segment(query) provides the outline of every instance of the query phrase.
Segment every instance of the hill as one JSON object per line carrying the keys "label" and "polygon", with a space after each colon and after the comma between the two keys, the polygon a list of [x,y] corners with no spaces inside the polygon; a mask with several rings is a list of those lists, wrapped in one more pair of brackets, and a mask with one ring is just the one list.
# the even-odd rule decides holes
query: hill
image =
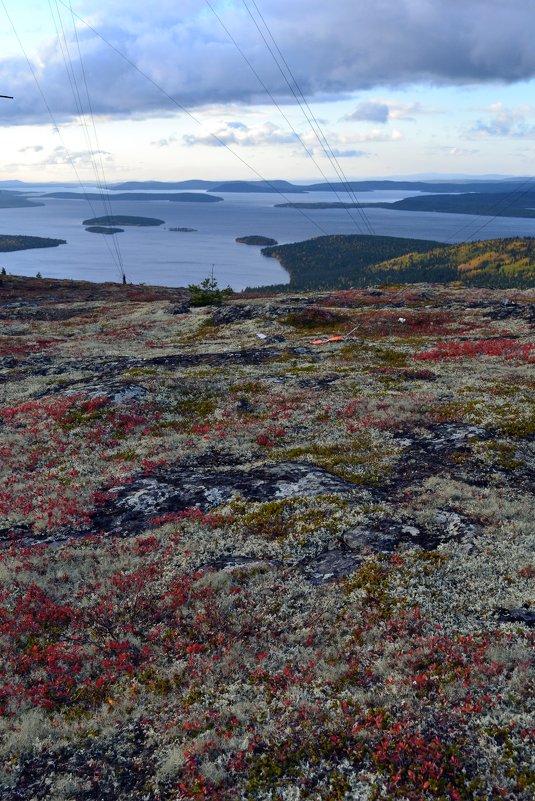
{"label": "hill", "polygon": [[263,297],[235,296],[218,307],[190,308],[186,289],[3,277],[0,287],[0,363],[2,370],[0,489],[0,798],[4,801],[174,801],[197,798],[206,801],[373,801],[532,801],[530,663],[535,615],[532,605],[535,411],[533,291],[417,285]]}
{"label": "hill", "polygon": [[394,210],[409,211],[436,212],[501,217],[510,217],[531,218],[535,217],[535,191],[524,189],[508,192],[483,192],[463,193],[447,195],[426,195],[407,198],[391,203],[362,203],[363,207],[377,207]]}
{"label": "hill", "polygon": [[263,248],[261,252],[266,256],[277,258],[290,275],[290,289],[342,288],[369,283],[366,278],[368,268],[380,261],[409,253],[432,250],[443,243],[431,241],[382,236],[356,235],[331,235],[318,237],[300,242]]}
{"label": "hill", "polygon": [[461,281],[469,286],[520,287],[535,286],[535,238],[521,238],[486,240],[450,246],[430,241],[356,235],[351,236],[336,235],[316,238],[297,243],[262,249],[264,255],[278,258],[290,275],[290,288],[330,288],[368,285],[391,282],[408,283],[427,281],[441,282]]}
{"label": "hill", "polygon": [[6,252],[30,249],[39,248],[57,247],[62,244],[66,244],[66,240],[43,237],[20,235],[0,235],[0,252]]}
{"label": "hill", "polygon": [[535,287],[535,238],[512,238],[508,239],[484,240],[445,247],[426,253],[410,254],[377,264],[370,268],[370,277],[378,281],[399,281],[406,283],[423,280],[436,281],[461,281],[468,286],[511,287]]}

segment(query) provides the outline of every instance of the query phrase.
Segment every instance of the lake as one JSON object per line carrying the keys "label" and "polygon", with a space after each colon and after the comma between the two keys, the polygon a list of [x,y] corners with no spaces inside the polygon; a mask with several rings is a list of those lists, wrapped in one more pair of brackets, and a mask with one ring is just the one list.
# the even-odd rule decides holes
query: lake
{"label": "lake", "polygon": [[[122,261],[128,282],[172,286],[183,286],[202,281],[212,270],[221,288],[230,285],[236,292],[246,287],[288,282],[288,276],[276,260],[261,256],[259,247],[235,243],[236,237],[254,235],[270,236],[280,243],[294,242],[325,234],[368,233],[358,210],[329,209],[300,211],[287,208],[274,208],[274,204],[293,201],[334,202],[340,199],[331,192],[314,192],[306,195],[252,194],[221,193],[224,202],[199,204],[158,201],[112,201],[113,213],[160,218],[166,222],[163,226],[143,228],[131,227],[115,237],[86,232],[81,223],[85,219],[107,213],[100,202],[89,205],[86,200],[42,199],[45,205],[33,208],[0,209],[0,233],[50,237],[68,240],[67,244],[54,248],[0,253],[0,264],[11,274],[35,276],[38,271],[43,277],[81,279],[98,282],[122,280],[118,258]],[[453,242],[500,237],[535,236],[535,219],[474,217],[465,215],[364,209],[375,234]],[[359,193],[359,202],[393,201],[421,193],[393,191]],[[193,232],[173,232],[170,227],[187,227],[197,229]],[[64,187],[65,191],[77,191],[72,185]]]}

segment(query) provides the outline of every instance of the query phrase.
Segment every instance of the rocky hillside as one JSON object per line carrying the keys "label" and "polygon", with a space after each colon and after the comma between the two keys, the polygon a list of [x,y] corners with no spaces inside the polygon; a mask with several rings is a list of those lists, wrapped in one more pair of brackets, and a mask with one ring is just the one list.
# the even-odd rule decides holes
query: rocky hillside
{"label": "rocky hillside", "polygon": [[0,676],[1,801],[177,801],[181,799],[402,801],[529,801],[533,793],[529,666],[532,625],[535,396],[534,292],[428,285],[275,296],[236,296],[217,308],[190,308],[186,291],[151,287],[79,284],[4,277],[0,288],[0,448]]}

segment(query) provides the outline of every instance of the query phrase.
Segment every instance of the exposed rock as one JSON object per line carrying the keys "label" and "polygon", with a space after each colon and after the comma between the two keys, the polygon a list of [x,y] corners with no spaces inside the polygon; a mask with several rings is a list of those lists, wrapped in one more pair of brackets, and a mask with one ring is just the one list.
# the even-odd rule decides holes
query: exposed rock
{"label": "exposed rock", "polygon": [[439,510],[436,515],[435,520],[428,526],[424,527],[389,519],[380,519],[369,525],[356,526],[343,532],[342,541],[348,548],[365,556],[375,553],[390,553],[399,548],[413,548],[417,547],[427,550],[434,550],[444,543],[451,541],[465,544],[471,549],[473,545],[473,541],[479,532],[479,528],[470,521],[455,512],[447,510]]}
{"label": "exposed rock", "polygon": [[498,610],[498,621],[501,623],[522,623],[529,627],[535,626],[535,610],[527,607],[520,607],[522,608],[510,609],[502,609]]}
{"label": "exposed rock", "polygon": [[362,561],[361,557],[353,553],[337,549],[332,549],[321,554],[313,559],[305,560],[299,563],[298,566],[304,573],[311,583],[317,585],[338,578],[349,575],[357,569]]}
{"label": "exposed rock", "polygon": [[118,491],[115,496],[93,514],[92,527],[94,531],[114,532],[125,535],[137,533],[150,525],[151,519],[172,512],[178,512],[193,507],[209,510],[227,502],[234,496],[241,496],[249,500],[258,501],[338,493],[347,493],[354,490],[354,486],[312,465],[290,462],[263,465],[249,469],[245,468],[221,469],[174,466],[163,468],[150,477],[140,477]]}

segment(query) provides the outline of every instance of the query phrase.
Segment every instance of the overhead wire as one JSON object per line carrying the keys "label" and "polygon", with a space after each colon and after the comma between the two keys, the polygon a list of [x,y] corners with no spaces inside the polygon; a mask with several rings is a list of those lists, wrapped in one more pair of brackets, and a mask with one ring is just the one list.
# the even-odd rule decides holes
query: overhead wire
{"label": "overhead wire", "polygon": [[[342,199],[319,163],[315,158],[313,153],[308,147],[302,137],[284,111],[267,85],[258,72],[220,16],[215,9],[210,0],[205,0],[206,4],[214,15],[241,56],[283,118],[308,156],[317,168],[328,185],[339,201],[342,202]],[[346,212],[354,224],[360,229],[358,222],[351,213],[351,209],[345,208]]]}
{"label": "overhead wire", "polygon": [[[535,181],[535,177],[530,177],[521,182],[518,188],[509,192],[504,192],[504,200],[510,199],[510,201],[504,204],[501,200],[496,202],[490,210],[491,213],[487,215],[481,214],[473,215],[477,218],[484,218],[484,222],[475,229],[472,233],[456,243],[461,244],[465,244],[470,241],[499,217],[504,216],[502,212],[512,207],[517,200],[530,193],[531,188],[521,191],[523,187],[529,184],[533,185]],[[475,223],[471,221],[462,225],[451,238],[455,240],[461,234],[466,230],[470,231],[471,226]]]}
{"label": "overhead wire", "polygon": [[[79,118],[94,175],[100,194],[100,198],[107,216],[112,218],[112,208],[106,191],[102,160],[100,162],[101,170],[97,161],[99,149],[96,127],[92,113],[90,115],[92,129],[90,130],[87,120],[81,93],[69,46],[68,38],[65,29],[57,1],[55,3],[55,12],[52,4],[52,0],[48,0],[49,9],[56,34],[59,47]],[[111,257],[119,270],[123,283],[126,279],[123,260],[116,233],[111,236],[112,243],[107,236],[105,242]],[[91,104],[89,91],[83,69],[83,62],[79,50],[79,60],[83,71],[85,86],[85,99],[91,112]]]}
{"label": "overhead wire", "polygon": [[[69,0],[69,4],[74,34],[85,92],[87,100],[88,110],[94,136],[95,148],[95,154],[98,159],[100,170],[96,170],[100,177],[100,185],[103,198],[104,206],[107,211],[107,215],[110,220],[113,218],[113,212],[111,198],[108,191],[101,149],[90,95],[84,62],[82,55],[76,24],[73,12],[71,0]],[[122,255],[117,234],[113,233],[111,238],[114,246],[122,274],[123,281],[126,280]],[[55,5],[58,6],[57,0]]]}
{"label": "overhead wire", "polygon": [[[54,129],[65,152],[67,160],[73,170],[79,185],[82,190],[93,215],[96,216],[97,212],[88,195],[87,190],[77,169],[75,161],[72,157],[63,137],[58,123],[44,93],[35,69],[21,40],[17,30],[6,6],[4,0],[0,0],[0,3],[23,55],[26,61],[30,72],[36,85],[37,90],[41,98],[46,109]],[[107,245],[109,249],[109,243]]]}
{"label": "overhead wire", "polygon": [[302,91],[289,65],[275,39],[255,0],[252,3],[273,45],[270,44],[246,1],[242,0],[243,5],[265,44],[294,98],[298,104],[325,154],[349,195],[352,199],[369,233],[373,235],[374,231],[369,220],[345,175],[322,129]]}
{"label": "overhead wire", "polygon": [[[229,146],[222,137],[207,128],[204,123],[171,95],[156,81],[142,69],[124,53],[104,36],[92,25],[74,11],[62,0],[57,0],[60,4],[69,9],[77,20],[90,30],[121,58],[150,83],[176,107],[194,122],[237,159],[264,183],[273,189],[273,192],[282,197],[285,201],[290,202],[289,198],[285,195],[277,185],[265,178],[260,172]],[[319,230],[322,234],[327,235],[327,233],[317,221],[310,217],[301,209],[297,209],[308,222]]]}

